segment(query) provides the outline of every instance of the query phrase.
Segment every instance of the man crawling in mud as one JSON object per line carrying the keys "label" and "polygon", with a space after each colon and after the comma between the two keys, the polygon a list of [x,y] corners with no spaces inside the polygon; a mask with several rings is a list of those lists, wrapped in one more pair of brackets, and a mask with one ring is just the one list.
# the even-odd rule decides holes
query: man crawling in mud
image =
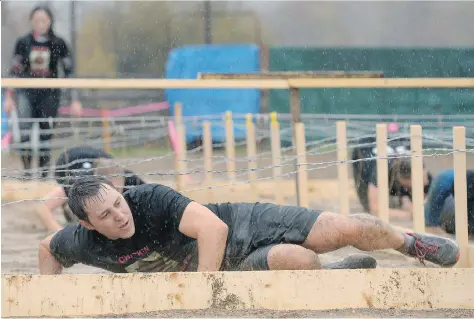
{"label": "man crawling in mud", "polygon": [[104,269],[113,272],[214,271],[277,270],[295,270],[349,268],[375,268],[376,260],[365,254],[349,256],[341,261],[322,266],[317,256],[347,246],[353,246],[363,251],[369,251],[390,248],[422,261],[427,260],[444,267],[454,266],[459,258],[459,249],[455,242],[449,239],[434,236],[400,233],[370,214],[356,214],[348,216],[293,206],[283,206],[266,203],[226,203],[202,205],[165,186],[158,184],[139,185],[122,193],[116,190],[110,182],[100,176],[87,176],[78,180],[71,188],[69,194],[69,207],[81,222],[75,225],[71,224],[42,241],[39,248],[39,266],[41,274],[60,274],[64,268],[80,263]]}

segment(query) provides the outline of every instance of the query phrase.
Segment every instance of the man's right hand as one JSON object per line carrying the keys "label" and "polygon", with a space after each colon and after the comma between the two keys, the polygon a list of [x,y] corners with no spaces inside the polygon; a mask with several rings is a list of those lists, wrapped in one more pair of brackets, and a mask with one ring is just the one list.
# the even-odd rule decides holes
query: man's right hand
{"label": "man's right hand", "polygon": [[7,114],[11,113],[12,110],[16,108],[16,104],[13,98],[9,95],[7,95],[4,102],[4,110]]}

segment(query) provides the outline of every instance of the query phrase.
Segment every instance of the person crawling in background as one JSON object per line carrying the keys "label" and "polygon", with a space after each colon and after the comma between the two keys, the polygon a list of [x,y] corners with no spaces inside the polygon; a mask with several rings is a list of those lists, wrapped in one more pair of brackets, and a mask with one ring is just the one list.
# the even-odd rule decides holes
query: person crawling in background
{"label": "person crawling in background", "polygon": [[460,255],[458,245],[450,239],[422,234],[402,233],[373,216],[365,213],[346,216],[340,214],[294,206],[277,205],[269,203],[233,203],[201,204],[164,185],[148,184],[135,186],[122,193],[102,176],[86,176],[78,179],[69,190],[69,207],[81,222],[72,224],[42,240],[39,246],[39,270],[42,275],[61,274],[64,268],[80,263],[117,273],[136,272],[221,271],[298,270],[354,268],[376,268],[376,259],[366,254],[353,255],[330,264],[322,265],[317,255],[334,251],[347,246],[353,246],[363,251],[393,249],[407,256],[432,262],[443,267],[450,267],[456,264]]}
{"label": "person crawling in background", "polygon": [[[390,156],[403,154],[407,151],[404,145],[407,141],[401,140],[391,141],[388,146],[388,168],[389,194],[392,200],[396,199],[398,203],[391,203],[389,213],[390,217],[403,218],[411,217],[412,213],[412,192],[411,169],[411,158],[390,158]],[[378,210],[377,166],[376,160],[377,152],[376,147],[372,146],[362,146],[354,148],[352,155],[353,165],[353,176],[359,201],[367,213],[377,214]],[[433,178],[430,172],[424,167],[423,178],[425,198],[428,193]],[[359,144],[375,144],[375,138],[372,137],[359,140]]]}
{"label": "person crawling in background", "polygon": [[[441,230],[451,234],[455,233],[455,204],[454,200],[455,196],[454,191],[454,169],[446,169],[435,176],[427,197],[424,208],[425,216],[425,226],[430,228],[431,231]],[[467,203],[468,225],[468,231],[471,235],[474,234],[474,170],[467,170],[466,174],[467,190]]]}
{"label": "person crawling in background", "polygon": [[124,169],[118,165],[113,160],[113,156],[101,150],[86,146],[80,146],[69,148],[58,157],[55,167],[55,178],[58,185],[44,197],[35,211],[42,224],[48,231],[53,232],[57,231],[63,228],[54,217],[52,213],[58,207],[62,206],[64,215],[68,222],[73,222],[78,220],[72,213],[69,208],[67,198],[69,194],[69,190],[73,182],[80,176],[95,174],[100,175],[109,175],[108,180],[121,192],[125,191],[128,187],[145,184],[143,180],[130,171]]}

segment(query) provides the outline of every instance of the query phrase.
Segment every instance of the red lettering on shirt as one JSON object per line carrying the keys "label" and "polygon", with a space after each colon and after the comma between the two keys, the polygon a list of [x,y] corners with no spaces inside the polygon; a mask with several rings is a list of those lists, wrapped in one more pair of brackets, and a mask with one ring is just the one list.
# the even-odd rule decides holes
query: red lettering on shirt
{"label": "red lettering on shirt", "polygon": [[121,264],[123,264],[134,258],[136,256],[140,257],[150,252],[150,250],[148,246],[145,246],[139,250],[119,257],[117,261]]}

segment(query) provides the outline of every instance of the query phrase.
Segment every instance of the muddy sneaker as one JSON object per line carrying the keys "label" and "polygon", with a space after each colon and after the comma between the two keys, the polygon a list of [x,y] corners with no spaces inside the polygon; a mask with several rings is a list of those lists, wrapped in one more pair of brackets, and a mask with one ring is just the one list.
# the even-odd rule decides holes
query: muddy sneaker
{"label": "muddy sneaker", "polygon": [[327,264],[322,266],[323,269],[369,269],[376,268],[377,262],[375,258],[369,255],[363,254],[354,254],[346,257],[343,260]]}
{"label": "muddy sneaker", "polygon": [[428,235],[416,234],[408,233],[409,236],[413,237],[413,241],[408,249],[408,254],[413,257],[418,258],[421,263],[425,266],[424,259],[443,267],[450,267],[456,264],[460,256],[459,247],[453,240],[446,238]]}

